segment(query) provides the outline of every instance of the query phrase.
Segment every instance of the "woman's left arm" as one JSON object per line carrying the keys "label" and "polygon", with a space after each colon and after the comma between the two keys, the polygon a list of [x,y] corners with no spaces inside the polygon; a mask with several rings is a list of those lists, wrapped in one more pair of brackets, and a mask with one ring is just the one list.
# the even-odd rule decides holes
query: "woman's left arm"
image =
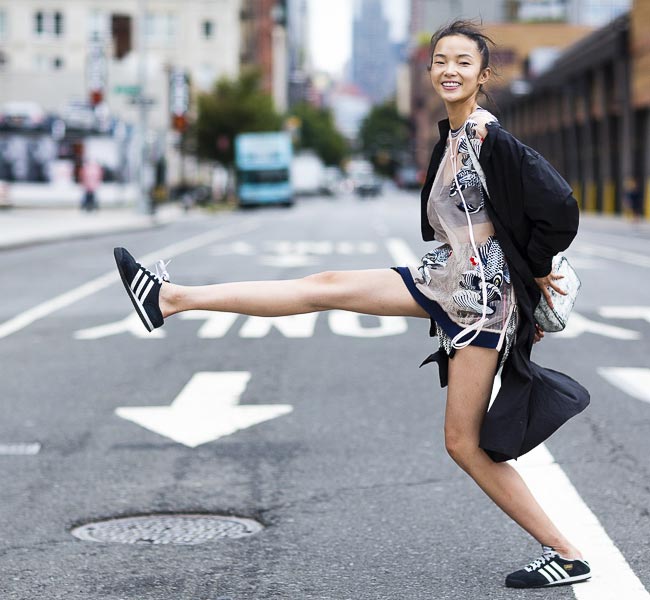
{"label": "woman's left arm", "polygon": [[578,205],[568,184],[554,168],[540,154],[528,148],[523,157],[522,169],[524,205],[524,211],[531,225],[531,233],[527,248],[527,258],[534,278],[543,280],[541,287],[543,292],[547,292],[546,285],[557,289],[551,275],[553,257],[559,252],[568,248],[577,233],[579,218]]}

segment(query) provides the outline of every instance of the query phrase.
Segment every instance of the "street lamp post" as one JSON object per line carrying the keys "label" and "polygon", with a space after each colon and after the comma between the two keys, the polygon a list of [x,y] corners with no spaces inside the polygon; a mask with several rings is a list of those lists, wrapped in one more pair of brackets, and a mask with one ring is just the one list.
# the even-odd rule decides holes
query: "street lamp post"
{"label": "street lamp post", "polygon": [[138,33],[137,37],[138,53],[138,77],[139,93],[136,99],[138,107],[139,121],[139,146],[138,150],[139,174],[139,186],[138,211],[144,214],[153,214],[153,206],[149,193],[147,177],[147,146],[148,112],[149,108],[146,93],[147,74],[146,55],[146,0],[138,0]]}

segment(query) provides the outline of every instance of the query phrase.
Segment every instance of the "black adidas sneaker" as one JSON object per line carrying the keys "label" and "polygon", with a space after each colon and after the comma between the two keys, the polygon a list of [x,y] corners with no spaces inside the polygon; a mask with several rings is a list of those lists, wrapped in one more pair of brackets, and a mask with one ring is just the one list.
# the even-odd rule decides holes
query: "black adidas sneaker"
{"label": "black adidas sneaker", "polygon": [[552,547],[542,546],[543,552],[541,557],[533,561],[522,569],[507,576],[506,581],[506,586],[516,588],[538,588],[559,585],[566,585],[584,581],[591,577],[591,570],[588,562],[580,559],[572,560],[562,558]]}
{"label": "black adidas sneaker", "polygon": [[159,305],[159,293],[163,281],[169,281],[169,276],[165,269],[166,265],[161,259],[156,265],[156,275],[139,264],[125,248],[114,248],[114,256],[121,279],[137,313],[146,328],[150,331],[163,325],[164,321]]}

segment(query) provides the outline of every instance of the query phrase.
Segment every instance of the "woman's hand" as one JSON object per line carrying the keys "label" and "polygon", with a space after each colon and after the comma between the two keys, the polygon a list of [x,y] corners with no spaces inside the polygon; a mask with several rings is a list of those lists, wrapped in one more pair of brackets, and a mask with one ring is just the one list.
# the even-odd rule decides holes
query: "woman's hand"
{"label": "woman's hand", "polygon": [[539,325],[536,322],[535,326],[535,330],[534,343],[536,343],[542,340],[544,336],[544,332]]}
{"label": "woman's hand", "polygon": [[562,289],[554,282],[565,277],[562,275],[551,273],[545,277],[535,278],[535,281],[545,298],[550,308],[553,308],[553,304],[549,287],[561,295],[565,295],[568,293]]}

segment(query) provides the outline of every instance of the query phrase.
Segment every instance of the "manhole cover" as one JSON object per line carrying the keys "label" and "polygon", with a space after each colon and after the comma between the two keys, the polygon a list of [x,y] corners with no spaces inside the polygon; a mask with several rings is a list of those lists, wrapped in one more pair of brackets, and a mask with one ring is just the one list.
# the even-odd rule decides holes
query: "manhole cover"
{"label": "manhole cover", "polygon": [[118,518],[88,524],[74,528],[71,532],[76,538],[87,541],[135,544],[169,544],[192,545],[209,542],[221,538],[239,538],[252,535],[264,529],[261,524],[251,519],[228,516],[212,515],[178,514],[174,515],[153,515]]}

